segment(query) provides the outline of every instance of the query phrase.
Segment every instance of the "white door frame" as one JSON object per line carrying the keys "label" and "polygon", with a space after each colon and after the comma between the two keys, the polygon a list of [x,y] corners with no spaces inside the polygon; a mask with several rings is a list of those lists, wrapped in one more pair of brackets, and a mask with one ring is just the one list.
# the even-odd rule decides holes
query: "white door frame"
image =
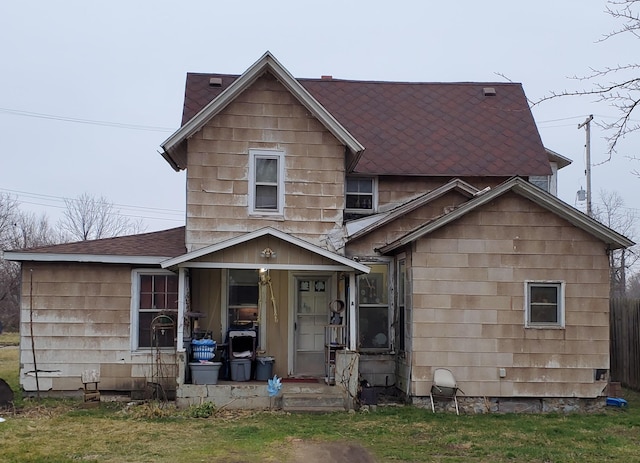
{"label": "white door frame", "polygon": [[[329,286],[328,297],[328,303],[336,299],[337,289],[337,272],[292,271],[289,272],[288,311],[288,348],[287,371],[289,376],[295,375],[295,355],[296,351],[295,338],[295,326],[297,314],[298,294],[298,281],[302,279],[308,279],[316,277],[321,278],[327,278]],[[329,314],[329,307],[327,307],[327,314]]]}

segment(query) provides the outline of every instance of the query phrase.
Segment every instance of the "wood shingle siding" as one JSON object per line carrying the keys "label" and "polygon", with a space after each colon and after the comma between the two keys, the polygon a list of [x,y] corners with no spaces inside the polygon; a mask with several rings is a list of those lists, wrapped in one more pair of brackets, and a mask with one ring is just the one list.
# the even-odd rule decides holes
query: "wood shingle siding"
{"label": "wood shingle siding", "polygon": [[[602,243],[553,214],[514,194],[508,194],[417,241],[414,246],[412,274],[414,326],[412,344],[417,393],[428,391],[434,366],[451,368],[467,396],[597,397],[607,382],[594,380],[594,369],[607,369],[609,364],[608,292],[609,288],[608,260]],[[566,327],[562,329],[524,328],[524,280],[563,280],[566,286],[565,311]],[[499,378],[499,368],[506,368],[506,378]]]}
{"label": "wood shingle siding", "polygon": [[[320,239],[342,220],[342,211],[344,207],[344,148],[271,74],[266,74],[189,139],[189,149],[187,175],[187,248],[191,251],[233,236],[267,226],[277,226],[284,220],[290,233],[302,235],[312,243],[320,244]],[[257,219],[249,215],[249,149],[275,149],[284,151],[285,173],[284,217],[262,218]]]}

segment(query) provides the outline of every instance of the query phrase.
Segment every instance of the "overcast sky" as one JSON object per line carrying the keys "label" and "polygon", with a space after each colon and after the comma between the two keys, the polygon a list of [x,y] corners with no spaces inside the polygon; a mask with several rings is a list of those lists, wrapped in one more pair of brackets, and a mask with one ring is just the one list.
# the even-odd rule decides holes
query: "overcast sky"
{"label": "overcast sky", "polygon": [[[568,77],[588,74],[591,69],[638,61],[639,41],[624,36],[598,43],[601,36],[621,25],[605,13],[605,0],[538,0],[530,3],[509,0],[407,1],[248,1],[244,2],[115,0],[109,2],[5,0],[0,7],[0,191],[17,197],[25,211],[46,212],[53,223],[59,217],[64,199],[86,193],[107,198],[126,214],[144,218],[148,231],[184,225],[184,173],[175,173],[158,153],[160,144],[179,127],[186,72],[242,73],[268,50],[296,77],[316,78],[325,75],[346,79],[400,81],[520,81],[532,101],[556,91],[584,86]],[[586,98],[567,98],[536,105],[533,111],[545,146],[575,161],[560,172],[559,197],[576,206],[576,191],[585,186],[585,131],[577,126],[593,113],[595,121],[612,121],[615,110]],[[608,163],[602,130],[593,124],[592,128],[592,169],[594,204],[600,190],[617,191],[630,209],[640,213],[639,178],[631,172],[640,169],[640,161],[628,160],[627,155],[640,155],[640,134],[622,141],[618,155]]]}

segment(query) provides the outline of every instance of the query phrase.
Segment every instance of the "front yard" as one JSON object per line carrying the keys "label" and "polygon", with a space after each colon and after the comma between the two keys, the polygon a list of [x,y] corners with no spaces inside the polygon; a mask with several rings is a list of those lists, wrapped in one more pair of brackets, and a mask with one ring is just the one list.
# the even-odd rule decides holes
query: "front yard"
{"label": "front yard", "polygon": [[[99,408],[85,409],[77,401],[47,400],[18,400],[16,409],[0,411],[5,422],[0,423],[0,462],[75,462],[80,461],[119,462],[244,462],[255,461],[280,462],[295,461],[294,448],[313,442],[360,444],[380,462],[583,462],[640,461],[640,394],[625,390],[630,407],[626,409],[611,408],[598,415],[498,415],[458,416],[408,407],[378,407],[376,411],[319,415],[293,415],[277,411],[252,413],[214,410],[205,405],[187,410],[176,410],[170,405],[153,403],[140,405],[112,404],[103,403]],[[17,380],[17,349],[0,348],[0,376],[13,386]]]}

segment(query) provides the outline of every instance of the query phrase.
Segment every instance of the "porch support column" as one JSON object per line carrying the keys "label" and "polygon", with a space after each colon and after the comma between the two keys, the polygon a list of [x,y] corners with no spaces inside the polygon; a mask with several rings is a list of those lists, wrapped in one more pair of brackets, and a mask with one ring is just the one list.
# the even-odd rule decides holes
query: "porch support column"
{"label": "porch support column", "polygon": [[187,283],[186,273],[186,269],[180,266],[179,271],[178,302],[177,327],[177,341],[176,352],[185,352],[184,341],[184,329],[185,309],[186,281]]}
{"label": "porch support column", "polygon": [[356,279],[355,272],[349,272],[349,296],[348,305],[349,335],[348,346],[349,350],[355,351],[357,348],[357,329],[356,306],[356,299],[357,295],[356,288]]}

